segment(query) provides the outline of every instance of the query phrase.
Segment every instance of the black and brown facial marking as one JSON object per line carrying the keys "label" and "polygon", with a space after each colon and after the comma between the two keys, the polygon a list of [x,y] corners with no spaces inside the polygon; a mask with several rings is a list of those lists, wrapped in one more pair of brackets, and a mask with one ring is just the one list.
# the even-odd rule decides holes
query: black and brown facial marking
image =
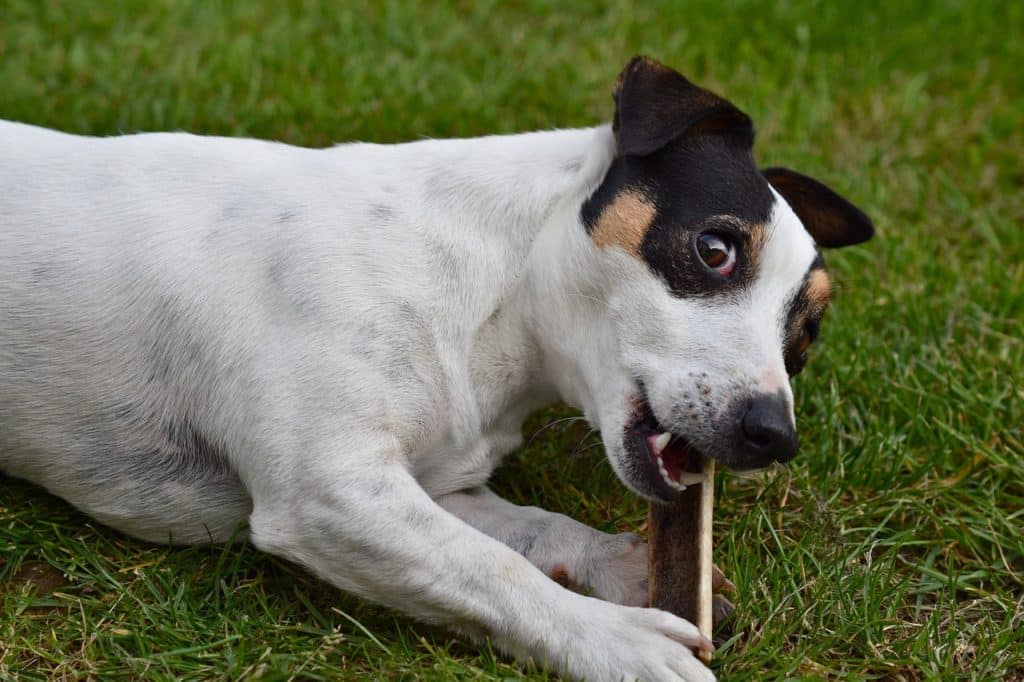
{"label": "black and brown facial marking", "polygon": [[[864,213],[822,183],[785,168],[758,170],[752,154],[754,131],[750,118],[729,102],[691,83],[679,73],[645,57],[635,57],[625,66],[614,88],[616,156],[600,186],[582,206],[581,215],[586,229],[600,248],[618,247],[643,261],[666,282],[671,293],[684,298],[734,291],[753,280],[768,233],[775,198],[770,184],[788,203],[820,247],[833,248],[860,243],[872,237],[875,228]],[[697,239],[708,232],[729,241],[736,248],[737,262],[734,272],[724,278],[705,267],[696,250]],[[827,292],[827,274],[813,275],[819,292]]]}
{"label": "black and brown facial marking", "polygon": [[800,287],[787,306],[787,316],[784,328],[784,356],[787,372],[792,376],[799,373],[806,363],[807,352],[811,344],[817,339],[821,321],[832,295],[832,282],[825,268],[823,257],[819,254],[812,264]]}
{"label": "black and brown facial marking", "polygon": [[[582,219],[598,247],[617,246],[643,261],[665,281],[672,293],[681,297],[705,296],[749,283],[756,271],[758,255],[767,237],[767,227],[774,199],[752,156],[753,129],[748,117],[727,101],[694,85],[677,72],[641,56],[631,61],[621,74],[615,90],[616,112],[614,126],[617,149],[616,157],[601,185],[582,207]],[[697,237],[710,232],[734,245],[737,255],[736,270],[726,279],[705,267],[697,252]]]}
{"label": "black and brown facial marking", "polygon": [[[699,296],[734,290],[751,282],[757,270],[758,258],[766,239],[773,198],[767,186],[758,173],[750,152],[728,136],[715,133],[710,136],[681,140],[652,155],[632,161],[630,165],[650,178],[659,178],[659,182],[648,181],[656,193],[655,203],[659,210],[639,251],[647,264],[664,279],[673,295],[683,297]],[[705,267],[698,254],[697,239],[705,232],[719,236],[734,247],[737,259],[736,269],[730,277],[722,278]]]}

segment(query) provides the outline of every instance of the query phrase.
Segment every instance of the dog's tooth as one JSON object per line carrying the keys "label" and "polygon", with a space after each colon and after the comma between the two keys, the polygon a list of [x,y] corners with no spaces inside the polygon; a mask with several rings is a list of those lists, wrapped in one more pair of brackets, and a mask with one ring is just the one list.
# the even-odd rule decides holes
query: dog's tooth
{"label": "dog's tooth", "polygon": [[686,486],[681,484],[678,482],[666,476],[666,481],[671,487],[677,491],[681,492],[685,490]]}
{"label": "dog's tooth", "polygon": [[659,456],[657,459],[659,471],[664,481],[671,487],[677,491],[684,491],[686,487],[673,479],[668,472],[664,465],[664,460]]}
{"label": "dog's tooth", "polygon": [[654,447],[658,453],[662,452],[667,446],[671,439],[671,433],[666,432],[659,435],[655,438],[653,443]]}

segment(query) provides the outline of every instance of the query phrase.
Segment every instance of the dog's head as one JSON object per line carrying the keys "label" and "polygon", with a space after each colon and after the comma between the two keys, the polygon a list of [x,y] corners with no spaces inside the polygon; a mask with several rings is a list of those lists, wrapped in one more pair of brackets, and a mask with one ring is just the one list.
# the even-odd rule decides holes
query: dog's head
{"label": "dog's head", "polygon": [[808,347],[814,342],[832,290],[819,247],[845,247],[871,238],[873,225],[862,212],[823,184],[787,169],[758,169],[752,154],[754,134],[750,119],[729,102],[696,86],[675,71],[645,58],[635,58],[626,66],[615,88],[615,158],[601,184],[582,207],[582,221],[594,248],[605,327],[620,364],[614,373],[629,380],[609,382],[606,394],[592,397],[608,455],[622,481],[646,497],[669,499],[680,486],[682,458],[697,450],[734,469],[754,469],[793,458],[798,446],[789,379],[803,368]]}

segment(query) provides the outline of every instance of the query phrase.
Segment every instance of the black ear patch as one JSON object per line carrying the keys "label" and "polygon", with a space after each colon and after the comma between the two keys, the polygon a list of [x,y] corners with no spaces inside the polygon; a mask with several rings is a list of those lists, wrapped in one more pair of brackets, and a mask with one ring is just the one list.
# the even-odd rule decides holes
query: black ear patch
{"label": "black ear patch", "polygon": [[874,227],[870,219],[858,208],[825,185],[811,178],[788,169],[775,167],[762,170],[763,174],[771,185],[784,197],[819,246],[830,248],[838,248],[861,243],[870,239],[874,234]]}
{"label": "black ear patch", "polygon": [[620,74],[613,95],[616,105],[613,127],[616,137],[618,157],[642,157],[652,154],[673,141],[689,135],[708,134],[729,134],[742,140],[748,148],[752,146],[754,134],[750,118],[729,102],[695,85],[674,70],[646,57],[633,57]]}

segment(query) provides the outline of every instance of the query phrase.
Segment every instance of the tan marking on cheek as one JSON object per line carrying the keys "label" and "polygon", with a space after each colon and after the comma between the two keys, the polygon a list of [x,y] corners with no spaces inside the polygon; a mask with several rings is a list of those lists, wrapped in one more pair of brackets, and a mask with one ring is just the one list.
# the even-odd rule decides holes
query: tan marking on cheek
{"label": "tan marking on cheek", "polygon": [[750,245],[758,251],[763,250],[768,240],[769,235],[768,224],[763,222],[760,222],[751,224],[750,229]]}
{"label": "tan marking on cheek", "polygon": [[598,247],[603,248],[617,246],[635,257],[639,257],[639,249],[656,215],[656,210],[653,204],[646,196],[636,191],[626,191],[619,194],[600,216],[592,233],[592,237]]}
{"label": "tan marking on cheek", "polygon": [[807,297],[817,309],[825,308],[832,295],[832,286],[831,281],[827,273],[821,269],[816,269],[809,274],[807,285]]}

